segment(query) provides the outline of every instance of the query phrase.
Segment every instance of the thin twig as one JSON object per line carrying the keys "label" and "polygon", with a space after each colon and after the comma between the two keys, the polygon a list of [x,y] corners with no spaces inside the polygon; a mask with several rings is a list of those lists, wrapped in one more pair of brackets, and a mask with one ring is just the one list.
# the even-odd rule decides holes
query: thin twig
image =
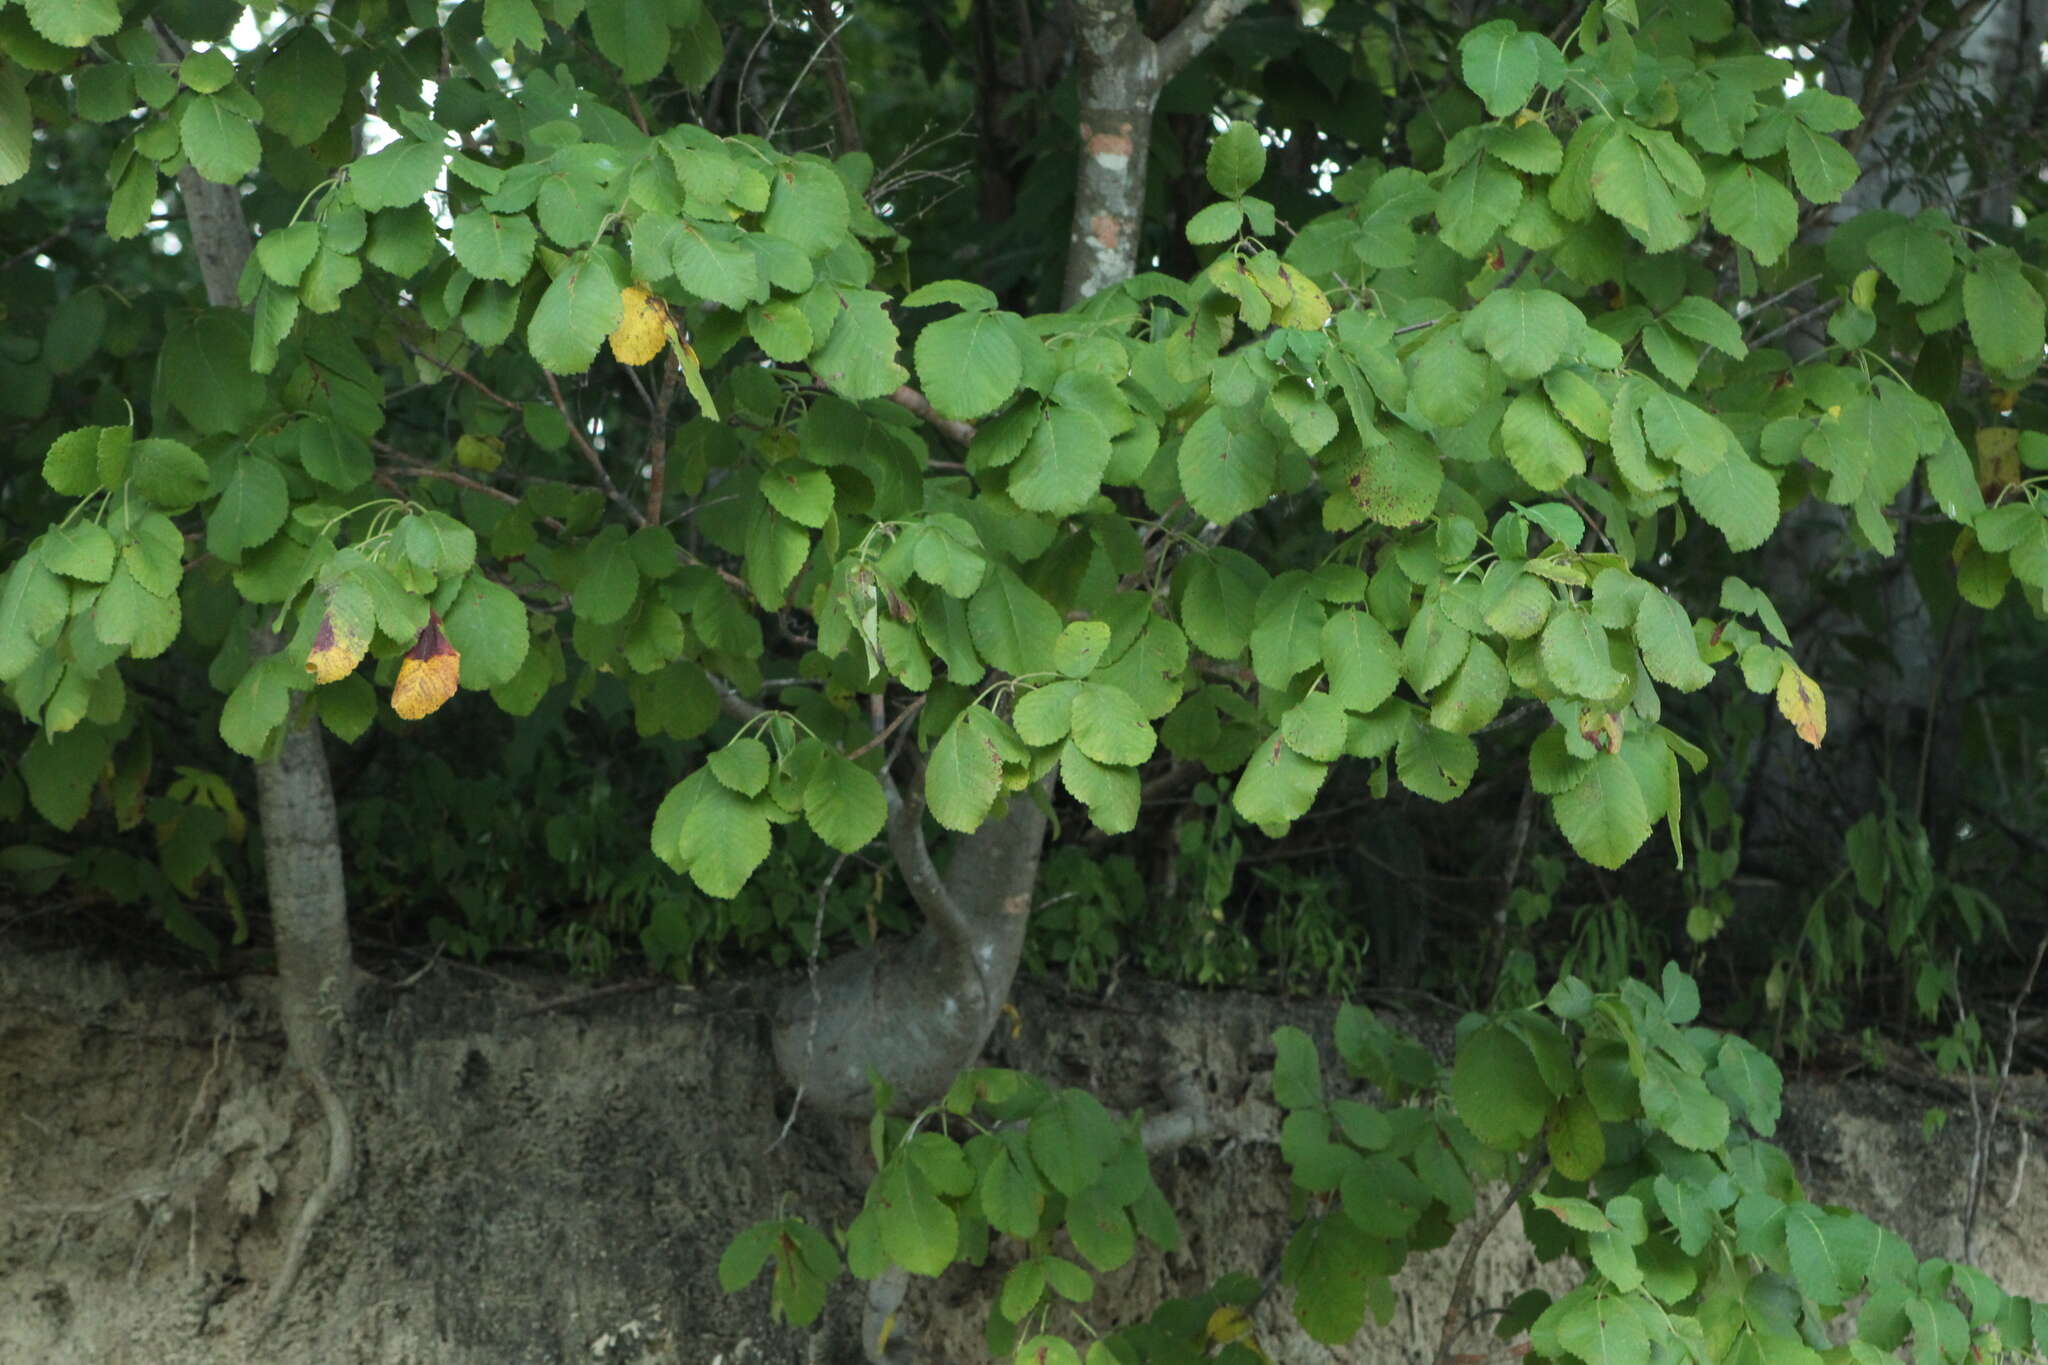
{"label": "thin twig", "polygon": [[598,479],[600,487],[607,498],[625,511],[637,527],[647,525],[647,519],[641,508],[623,495],[613,482],[599,455],[568,406],[554,375],[543,368],[541,373],[554,404],[561,415],[573,442]]}
{"label": "thin twig", "polygon": [[1547,1160],[1536,1158],[1530,1161],[1506,1196],[1490,1215],[1478,1224],[1461,1260],[1447,1305],[1434,1362],[1440,1365],[1448,1358],[1451,1346],[1464,1324],[1460,1320],[1460,1309],[1469,1296],[1478,1253],[1508,1210],[1516,1205],[1534,1186],[1548,1168]]}
{"label": "thin twig", "polygon": [[884,743],[900,727],[922,709],[929,697],[919,696],[867,742],[846,754],[847,759],[857,759]]}

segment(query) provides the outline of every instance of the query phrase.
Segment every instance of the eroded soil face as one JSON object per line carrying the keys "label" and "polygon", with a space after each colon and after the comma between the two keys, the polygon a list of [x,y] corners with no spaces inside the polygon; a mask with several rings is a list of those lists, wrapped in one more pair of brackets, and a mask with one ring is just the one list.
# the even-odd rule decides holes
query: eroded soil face
{"label": "eroded soil face", "polygon": [[[858,1127],[802,1116],[780,1142],[788,1102],[769,1053],[765,987],[708,994],[659,987],[545,1009],[582,988],[566,981],[436,969],[406,989],[368,988],[351,1071],[339,1079],[355,1115],[359,1169],[352,1191],[326,1218],[281,1323],[259,1345],[253,1335],[292,1220],[325,1164],[318,1106],[284,1068],[282,1038],[265,982],[209,983],[62,954],[13,953],[0,963],[0,1361],[156,1365],[645,1362],[857,1361],[858,1292],[846,1280],[820,1324],[802,1334],[769,1322],[764,1286],[730,1297],[716,1286],[716,1260],[735,1230],[790,1206],[829,1228],[855,1214],[866,1175]],[[1270,1132],[1270,1032],[1286,1022],[1326,1039],[1331,1009],[1254,997],[1128,988],[1104,1004],[1026,986],[1017,1034],[996,1039],[991,1060],[1093,1088],[1122,1108],[1160,1108],[1167,1077],[1193,1075],[1237,1129]],[[1815,1201],[1850,1203],[1893,1225],[1924,1255],[1958,1255],[1971,1143],[1966,1106],[1935,1139],[1921,1133],[1926,1096],[1870,1084],[1792,1087],[1782,1134]],[[1285,1173],[1270,1142],[1240,1140],[1182,1151],[1163,1163],[1160,1180],[1181,1214],[1185,1247],[1108,1276],[1088,1310],[1094,1323],[1123,1321],[1228,1272],[1269,1273],[1288,1232]],[[1996,1141],[1975,1239],[1978,1263],[2012,1290],[2048,1299],[2048,1182],[2037,1163],[2015,1184],[2019,1137],[2010,1127]],[[1394,1323],[1333,1354],[1293,1332],[1284,1290],[1266,1300],[1261,1339],[1277,1360],[1418,1361],[1434,1354],[1458,1244],[1410,1264]],[[981,1312],[1007,1267],[1000,1262],[915,1288],[904,1315],[932,1360],[982,1359]],[[1477,1295],[1499,1304],[1540,1277],[1510,1218],[1482,1255]],[[2048,1088],[2031,1082],[2028,1107],[2041,1113]]]}

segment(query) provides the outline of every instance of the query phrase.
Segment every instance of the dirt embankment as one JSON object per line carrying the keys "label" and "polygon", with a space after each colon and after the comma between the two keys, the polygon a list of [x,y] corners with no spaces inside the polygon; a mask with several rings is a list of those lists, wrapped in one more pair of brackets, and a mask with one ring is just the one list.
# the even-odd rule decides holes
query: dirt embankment
{"label": "dirt embankment", "polygon": [[[620,992],[571,1008],[538,1008],[579,988],[438,968],[406,989],[370,988],[347,1094],[355,1112],[361,1163],[352,1196],[328,1215],[283,1319],[260,1345],[252,1337],[289,1228],[325,1157],[315,1104],[282,1070],[282,1038],[262,982],[207,983],[63,955],[15,954],[0,963],[0,1360],[70,1365],[235,1365],[254,1360],[349,1365],[857,1361],[858,1292],[844,1280],[822,1322],[803,1334],[769,1322],[764,1287],[728,1297],[715,1284],[716,1259],[735,1230],[788,1206],[829,1227],[858,1209],[862,1139],[849,1126],[802,1118],[778,1144],[789,1096],[777,1085],[759,993]],[[996,1061],[1096,1089],[1125,1108],[1160,1107],[1165,1076],[1194,1074],[1219,1104],[1256,1128],[1269,1101],[1270,1031],[1287,1021],[1327,1038],[1330,1009],[1253,997],[1129,988],[1104,1005],[1025,987],[1017,1033],[998,1039]],[[1792,1087],[1783,1133],[1815,1200],[1855,1205],[1897,1228],[1924,1255],[1959,1255],[1972,1128],[1966,1107],[1932,1140],[1922,1135],[1923,1094],[1863,1082]],[[1107,1277],[1089,1319],[1112,1324],[1233,1270],[1265,1275],[1287,1235],[1287,1189],[1275,1148],[1241,1140],[1186,1150],[1161,1163],[1161,1182],[1181,1213],[1186,1246]],[[1976,1261],[2012,1290],[2048,1299],[2048,1159],[2024,1164],[2017,1130],[1999,1133],[1974,1240]],[[1261,1337],[1276,1360],[1376,1362],[1430,1358],[1459,1243],[1410,1265],[1393,1325],[1333,1353],[1294,1332],[1282,1290],[1263,1305]],[[932,1360],[981,1359],[981,1309],[1000,1283],[1000,1264],[916,1287],[907,1312]],[[1511,1225],[1489,1243],[1475,1284],[1481,1301],[1500,1303],[1538,1276]],[[2048,1107],[2048,1088],[2032,1081],[2023,1100],[2036,1116]]]}

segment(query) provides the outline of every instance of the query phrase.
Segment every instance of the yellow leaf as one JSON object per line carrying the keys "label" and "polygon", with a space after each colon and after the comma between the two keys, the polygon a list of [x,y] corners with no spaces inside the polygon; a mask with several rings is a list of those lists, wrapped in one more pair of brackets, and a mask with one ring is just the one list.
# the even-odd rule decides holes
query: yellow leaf
{"label": "yellow leaf", "polygon": [[322,617],[305,664],[306,671],[312,674],[317,684],[331,683],[351,674],[366,654],[370,641],[370,632],[366,622],[350,619],[348,612],[340,615],[331,606]]}
{"label": "yellow leaf", "polygon": [[662,301],[636,286],[621,290],[622,319],[610,337],[611,350],[621,363],[635,366],[647,363],[659,355],[667,341],[670,325],[666,308]]}
{"label": "yellow leaf", "polygon": [[437,614],[430,614],[430,620],[404,658],[392,690],[391,703],[394,712],[403,719],[416,720],[434,713],[454,695],[459,679],[460,655],[446,639]]}
{"label": "yellow leaf", "polygon": [[1333,311],[1323,291],[1304,274],[1283,265],[1280,270],[1293,291],[1291,300],[1276,310],[1273,320],[1277,326],[1308,331],[1320,331]]}
{"label": "yellow leaf", "polygon": [[1816,682],[1788,660],[1785,664],[1776,687],[1776,698],[1781,712],[1792,724],[1800,737],[1814,747],[1819,748],[1825,735],[1827,722],[1825,698]]}
{"label": "yellow leaf", "polygon": [[1208,1341],[1215,1344],[1228,1344],[1242,1339],[1253,1330],[1252,1321],[1242,1308],[1232,1305],[1223,1305],[1214,1310],[1207,1321],[1205,1334]]}

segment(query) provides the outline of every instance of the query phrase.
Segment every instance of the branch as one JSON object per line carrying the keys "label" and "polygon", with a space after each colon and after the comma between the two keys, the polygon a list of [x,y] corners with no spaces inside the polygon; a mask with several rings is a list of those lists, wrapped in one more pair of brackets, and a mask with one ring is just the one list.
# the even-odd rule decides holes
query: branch
{"label": "branch", "polygon": [[974,424],[944,417],[936,412],[927,398],[917,389],[904,385],[896,389],[888,398],[933,427],[954,444],[964,447],[970,444],[978,432]]}
{"label": "branch", "polygon": [[1250,5],[1250,0],[1203,0],[1157,44],[1157,80],[1160,88],[1171,81],[1185,66],[1209,47],[1224,28]]}
{"label": "branch", "polygon": [[646,494],[646,517],[649,523],[660,525],[662,521],[662,507],[665,496],[667,429],[669,411],[680,375],[680,363],[672,349],[666,353],[666,366],[660,388],[653,403],[646,458],[650,470]]}
{"label": "branch", "polygon": [[1459,1321],[1459,1310],[1469,1295],[1478,1252],[1510,1208],[1514,1207],[1536,1184],[1548,1168],[1548,1161],[1534,1157],[1528,1163],[1508,1194],[1486,1219],[1478,1225],[1460,1263],[1447,1305],[1437,1350],[1432,1358],[1436,1365],[1442,1365],[1449,1357],[1450,1348],[1462,1325]]}
{"label": "branch", "polygon": [[543,368],[541,373],[554,405],[562,416],[573,442],[597,477],[601,489],[608,499],[623,509],[636,526],[646,526],[647,518],[640,508],[620,492],[604,467],[600,456],[569,409],[554,375]]}
{"label": "branch", "polygon": [[834,24],[827,0],[809,0],[808,11],[813,27],[827,35],[825,42],[829,52],[825,67],[826,80],[832,99],[834,116],[839,137],[841,154],[863,151],[863,143],[853,108],[845,73],[845,60],[842,46],[839,41],[839,31],[843,24]]}
{"label": "branch", "polygon": [[888,805],[887,830],[890,846],[907,887],[916,903],[943,935],[964,947],[972,947],[978,937],[964,912],[933,863],[922,825],[924,802],[921,794],[904,795],[892,772],[885,768],[880,775]]}

